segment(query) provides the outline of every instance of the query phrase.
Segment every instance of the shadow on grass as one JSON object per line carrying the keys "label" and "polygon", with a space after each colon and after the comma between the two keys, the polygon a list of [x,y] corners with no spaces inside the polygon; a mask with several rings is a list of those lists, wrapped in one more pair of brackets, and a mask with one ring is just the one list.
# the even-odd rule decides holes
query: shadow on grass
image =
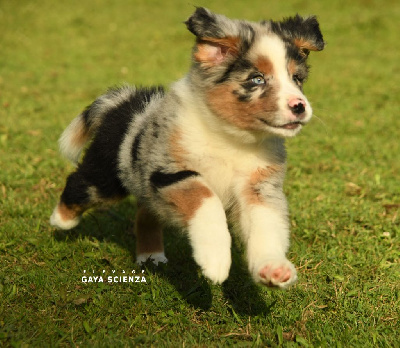
{"label": "shadow on grass", "polygon": [[[198,266],[193,259],[187,237],[182,233],[173,229],[166,229],[164,236],[166,254],[169,260],[168,265],[154,266],[150,261],[144,265],[147,270],[162,277],[172,284],[184,300],[194,308],[206,311],[212,307],[212,294],[210,282],[202,276]],[[93,240],[112,242],[129,251],[132,255],[133,262],[135,262],[135,237],[133,232],[134,218],[132,211],[132,205],[128,202],[124,202],[114,208],[107,210],[92,211],[85,215],[80,225],[70,231],[54,230],[54,239],[59,242],[67,242],[85,238]],[[239,246],[233,243],[232,257],[233,261],[229,277],[222,285],[223,295],[228,301],[235,313],[242,315],[257,315],[270,313],[275,302],[267,306],[261,294],[261,288],[252,280],[243,257],[243,252]]]}
{"label": "shadow on grass", "polygon": [[134,237],[133,228],[135,213],[132,203],[126,200],[108,209],[104,208],[100,208],[95,210],[90,210],[84,214],[80,223],[78,226],[70,230],[54,230],[54,238],[58,241],[73,241],[87,237],[87,238],[91,239],[95,238],[99,241],[109,241],[129,249],[134,247]]}
{"label": "shadow on grass", "polygon": [[168,260],[168,264],[160,266],[156,266],[149,262],[146,265],[148,269],[162,277],[172,284],[186,302],[195,308],[205,311],[209,310],[212,305],[212,295],[211,288],[207,280],[199,273],[199,268],[191,255],[191,250],[186,236],[178,231],[171,229],[166,229],[164,234],[165,250]]}
{"label": "shadow on grass", "polygon": [[232,244],[232,264],[229,276],[227,280],[222,285],[224,295],[228,300],[235,312],[242,315],[265,315],[271,312],[272,309],[276,302],[275,300],[270,304],[268,306],[261,294],[262,290],[261,286],[256,284],[250,274],[247,267],[247,263],[245,259],[243,247],[234,242]]}

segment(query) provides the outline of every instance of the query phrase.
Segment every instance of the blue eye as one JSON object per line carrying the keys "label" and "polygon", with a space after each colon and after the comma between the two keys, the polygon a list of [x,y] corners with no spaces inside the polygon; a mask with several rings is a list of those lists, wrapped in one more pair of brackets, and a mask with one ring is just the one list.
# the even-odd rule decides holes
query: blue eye
{"label": "blue eye", "polygon": [[262,85],[266,83],[265,79],[263,79],[265,78],[261,76],[257,76],[252,78],[251,77],[251,82],[255,84],[256,85]]}

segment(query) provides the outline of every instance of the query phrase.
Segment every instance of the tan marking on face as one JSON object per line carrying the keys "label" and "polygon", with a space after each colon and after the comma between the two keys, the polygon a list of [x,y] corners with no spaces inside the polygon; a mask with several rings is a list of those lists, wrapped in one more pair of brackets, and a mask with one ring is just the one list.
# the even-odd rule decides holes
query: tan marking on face
{"label": "tan marking on face", "polygon": [[163,234],[162,227],[157,217],[152,214],[145,206],[139,206],[136,215],[135,225],[136,243],[136,251],[137,255],[144,253],[152,253],[161,252],[164,250],[163,239]]}
{"label": "tan marking on face", "polygon": [[274,68],[272,63],[267,57],[261,56],[259,57],[258,57],[256,61],[255,66],[259,71],[263,73],[267,76],[272,76],[274,73]]}
{"label": "tan marking on face", "polygon": [[263,198],[260,193],[258,186],[273,176],[279,173],[283,173],[284,169],[282,165],[275,164],[264,168],[259,168],[251,174],[249,179],[243,191],[243,194],[247,203],[250,204],[264,204],[265,202]]}
{"label": "tan marking on face", "polygon": [[222,62],[223,58],[227,55],[237,55],[239,48],[240,39],[237,37],[228,37],[219,39],[210,37],[205,37],[197,40],[197,49],[194,55],[195,60],[202,63],[205,67],[211,67],[217,65]]}
{"label": "tan marking on face", "polygon": [[213,194],[210,189],[205,186],[199,182],[194,180],[191,180],[175,187],[167,189],[164,195],[165,200],[174,207],[181,216],[183,220],[186,224],[193,218],[196,212],[202,204],[203,200],[212,196]]}
{"label": "tan marking on face", "polygon": [[81,215],[85,209],[82,207],[78,205],[74,205],[68,206],[61,202],[58,205],[58,212],[63,220],[66,221],[72,220]]}
{"label": "tan marking on face", "polygon": [[260,98],[256,98],[249,101],[240,101],[234,92],[236,89],[240,89],[240,86],[233,83],[224,83],[211,88],[207,94],[207,99],[209,107],[215,114],[239,128],[249,130],[258,130],[262,125],[258,119],[259,118],[267,119],[274,118],[277,111],[279,110],[277,92],[275,88],[269,88],[265,96]]}

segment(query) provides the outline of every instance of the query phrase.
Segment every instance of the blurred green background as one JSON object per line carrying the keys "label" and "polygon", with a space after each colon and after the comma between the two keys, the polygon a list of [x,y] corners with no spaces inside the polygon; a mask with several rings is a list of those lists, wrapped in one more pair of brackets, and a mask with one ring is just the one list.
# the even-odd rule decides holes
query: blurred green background
{"label": "blurred green background", "polygon": [[[399,207],[400,203],[399,38],[400,2],[388,0],[322,1],[298,0],[276,1],[129,1],[52,1],[0,0],[0,345],[11,346],[208,346],[229,345],[252,346],[399,346]],[[91,101],[110,86],[125,83],[141,85],[168,84],[182,77],[189,68],[193,37],[182,23],[194,10],[194,6],[204,6],[230,17],[252,20],[279,19],[296,14],[317,14],[327,45],[324,51],[310,54],[312,69],[305,91],[314,108],[314,119],[299,136],[288,141],[289,165],[285,189],[289,199],[292,229],[292,244],[289,256],[298,268],[300,281],[293,289],[283,292],[271,291],[253,284],[247,273],[240,245],[234,247],[234,262],[229,280],[222,286],[211,285],[201,275],[191,257],[186,238],[172,229],[166,236],[166,252],[171,264],[162,269],[146,268],[147,284],[85,284],[80,281],[84,270],[140,270],[134,264],[132,227],[135,218],[132,198],[108,210],[88,213],[81,225],[71,232],[57,232],[50,228],[48,219],[61,191],[66,177],[73,167],[58,155],[57,140],[65,126]]]}

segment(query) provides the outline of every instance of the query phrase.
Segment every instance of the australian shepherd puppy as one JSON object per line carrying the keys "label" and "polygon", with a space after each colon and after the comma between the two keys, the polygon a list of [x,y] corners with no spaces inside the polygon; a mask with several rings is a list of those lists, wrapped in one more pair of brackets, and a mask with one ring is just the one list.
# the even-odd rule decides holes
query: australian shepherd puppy
{"label": "australian shepherd puppy", "polygon": [[[205,276],[215,283],[221,283],[227,279],[231,264],[231,235],[228,229],[227,215],[240,230],[239,234],[246,248],[248,267],[255,281],[270,286],[285,288],[297,281],[296,269],[286,257],[289,244],[289,227],[287,202],[282,189],[286,165],[284,139],[296,135],[311,119],[312,109],[301,88],[308,75],[307,58],[310,52],[323,50],[324,42],[316,18],[295,16],[279,22],[273,21],[254,22],[232,20],[203,8],[198,8],[184,24],[197,37],[192,56],[193,63],[187,75],[166,91],[161,87],[140,88],[128,87],[113,89],[98,98],[67,127],[60,139],[61,153],[78,165],[76,171],[69,175],[63,192],[50,220],[52,225],[61,229],[71,229],[78,224],[84,211],[99,204],[117,201],[131,194],[137,198],[138,204],[135,227],[138,263],[151,258],[155,263],[167,261],[164,252],[162,229],[165,224],[175,224],[187,232],[195,260]],[[79,162],[81,151],[89,141],[84,158]]]}

